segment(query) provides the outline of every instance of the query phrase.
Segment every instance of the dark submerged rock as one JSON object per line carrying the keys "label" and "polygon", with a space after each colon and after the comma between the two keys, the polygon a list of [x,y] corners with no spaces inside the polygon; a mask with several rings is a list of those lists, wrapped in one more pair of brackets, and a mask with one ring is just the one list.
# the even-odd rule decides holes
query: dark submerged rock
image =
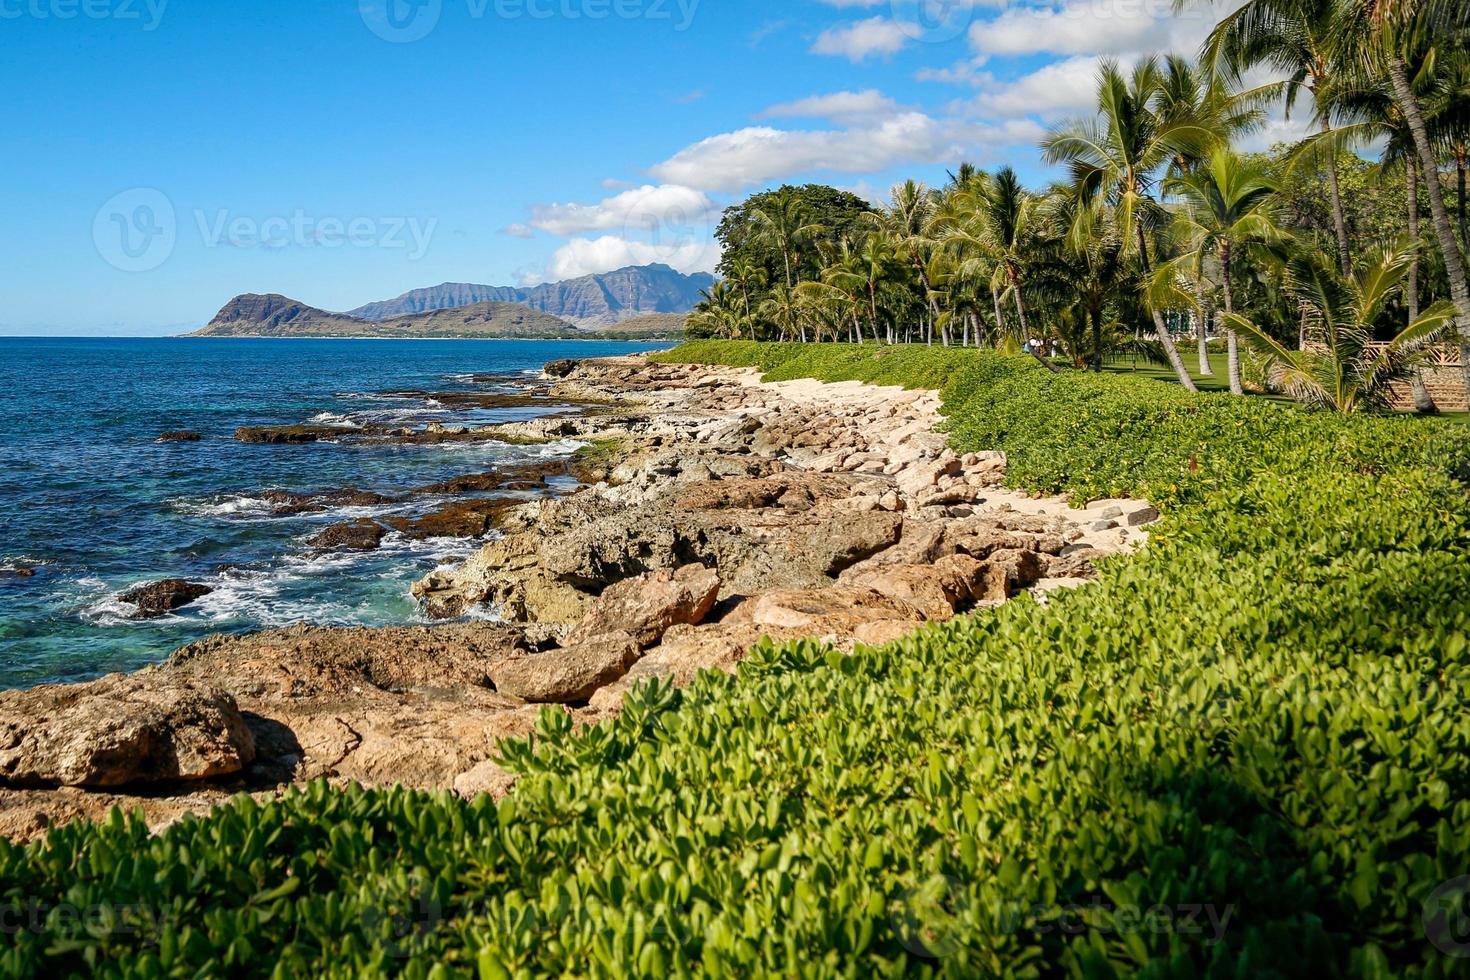
{"label": "dark submerged rock", "polygon": [[133,605],[138,608],[131,618],[140,619],[157,618],[189,604],[214,591],[211,587],[178,579],[169,579],[137,586],[120,595],[119,600]]}
{"label": "dark submerged rock", "polygon": [[384,536],[388,533],[386,528],[374,521],[366,519],[333,525],[314,536],[308,543],[314,548],[325,550],[373,551],[379,547]]}

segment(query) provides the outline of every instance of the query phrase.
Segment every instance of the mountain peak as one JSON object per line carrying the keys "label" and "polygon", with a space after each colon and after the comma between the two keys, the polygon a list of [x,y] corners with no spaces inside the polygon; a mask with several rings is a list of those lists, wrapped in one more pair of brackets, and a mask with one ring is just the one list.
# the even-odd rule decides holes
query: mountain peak
{"label": "mountain peak", "polygon": [[393,299],[371,303],[351,311],[348,315],[370,320],[382,320],[397,316],[455,308],[488,301],[517,303],[585,328],[606,328],[631,319],[654,313],[687,314],[700,299],[699,292],[714,283],[714,277],[704,272],[686,276],[663,262],[640,266],[629,266],[607,272],[524,288],[463,283],[446,283],[405,293]]}

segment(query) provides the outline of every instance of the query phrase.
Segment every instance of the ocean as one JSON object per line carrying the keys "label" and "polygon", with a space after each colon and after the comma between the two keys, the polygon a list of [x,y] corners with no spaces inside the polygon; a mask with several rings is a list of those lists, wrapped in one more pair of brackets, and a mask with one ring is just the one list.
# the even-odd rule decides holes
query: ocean
{"label": "ocean", "polygon": [[[376,553],[316,552],[305,541],[327,525],[380,513],[422,513],[426,501],[282,517],[259,495],[266,490],[312,491],[348,487],[388,494],[510,464],[574,452],[574,443],[519,447],[488,443],[430,446],[248,445],[232,439],[236,426],[298,423],[424,425],[484,424],[534,417],[540,409],[455,409],[423,397],[384,397],[386,390],[485,390],[471,375],[494,374],[522,382],[556,358],[603,356],[669,345],[546,341],[475,341],[0,338],[0,427],[4,447],[0,472],[0,689],[84,680],[161,661],[176,647],[212,633],[250,631],[299,623],[376,626],[421,621],[409,586],[426,572],[471,555],[477,542],[448,539],[413,541],[391,534]],[[134,584],[179,577],[209,585],[214,592],[160,620],[134,621],[115,596]],[[159,443],[160,432],[198,430],[201,442]]]}

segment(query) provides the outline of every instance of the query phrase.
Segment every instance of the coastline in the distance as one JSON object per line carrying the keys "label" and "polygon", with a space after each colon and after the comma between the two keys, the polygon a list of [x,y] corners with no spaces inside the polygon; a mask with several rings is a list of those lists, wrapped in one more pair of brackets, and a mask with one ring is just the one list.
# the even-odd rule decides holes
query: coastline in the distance
{"label": "coastline in the distance", "polygon": [[204,328],[185,335],[191,337],[318,338],[565,339],[637,340],[682,338],[688,314],[714,279],[706,274],[685,275],[665,265],[648,265],[524,289],[453,283],[411,291],[391,300],[368,304],[346,313],[330,312],[277,293],[239,295],[230,300]]}

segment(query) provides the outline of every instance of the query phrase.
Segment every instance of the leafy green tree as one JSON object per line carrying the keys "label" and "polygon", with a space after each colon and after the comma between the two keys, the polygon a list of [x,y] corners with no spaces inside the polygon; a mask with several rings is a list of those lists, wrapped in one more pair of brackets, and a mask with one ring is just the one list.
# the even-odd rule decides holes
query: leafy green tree
{"label": "leafy green tree", "polygon": [[[855,235],[860,217],[871,210],[869,203],[853,194],[823,185],[786,186],[754,195],[726,209],[714,235],[722,247],[722,258],[717,271],[723,277],[744,283],[753,309],[765,298],[770,285],[781,281],[790,284],[817,277],[821,267],[820,249]],[[794,228],[808,227],[812,234],[794,244],[794,250],[786,252],[771,244],[769,230],[763,234],[755,212],[773,217],[778,213],[796,212],[800,217]],[[792,266],[789,278],[786,270],[789,261]]]}

